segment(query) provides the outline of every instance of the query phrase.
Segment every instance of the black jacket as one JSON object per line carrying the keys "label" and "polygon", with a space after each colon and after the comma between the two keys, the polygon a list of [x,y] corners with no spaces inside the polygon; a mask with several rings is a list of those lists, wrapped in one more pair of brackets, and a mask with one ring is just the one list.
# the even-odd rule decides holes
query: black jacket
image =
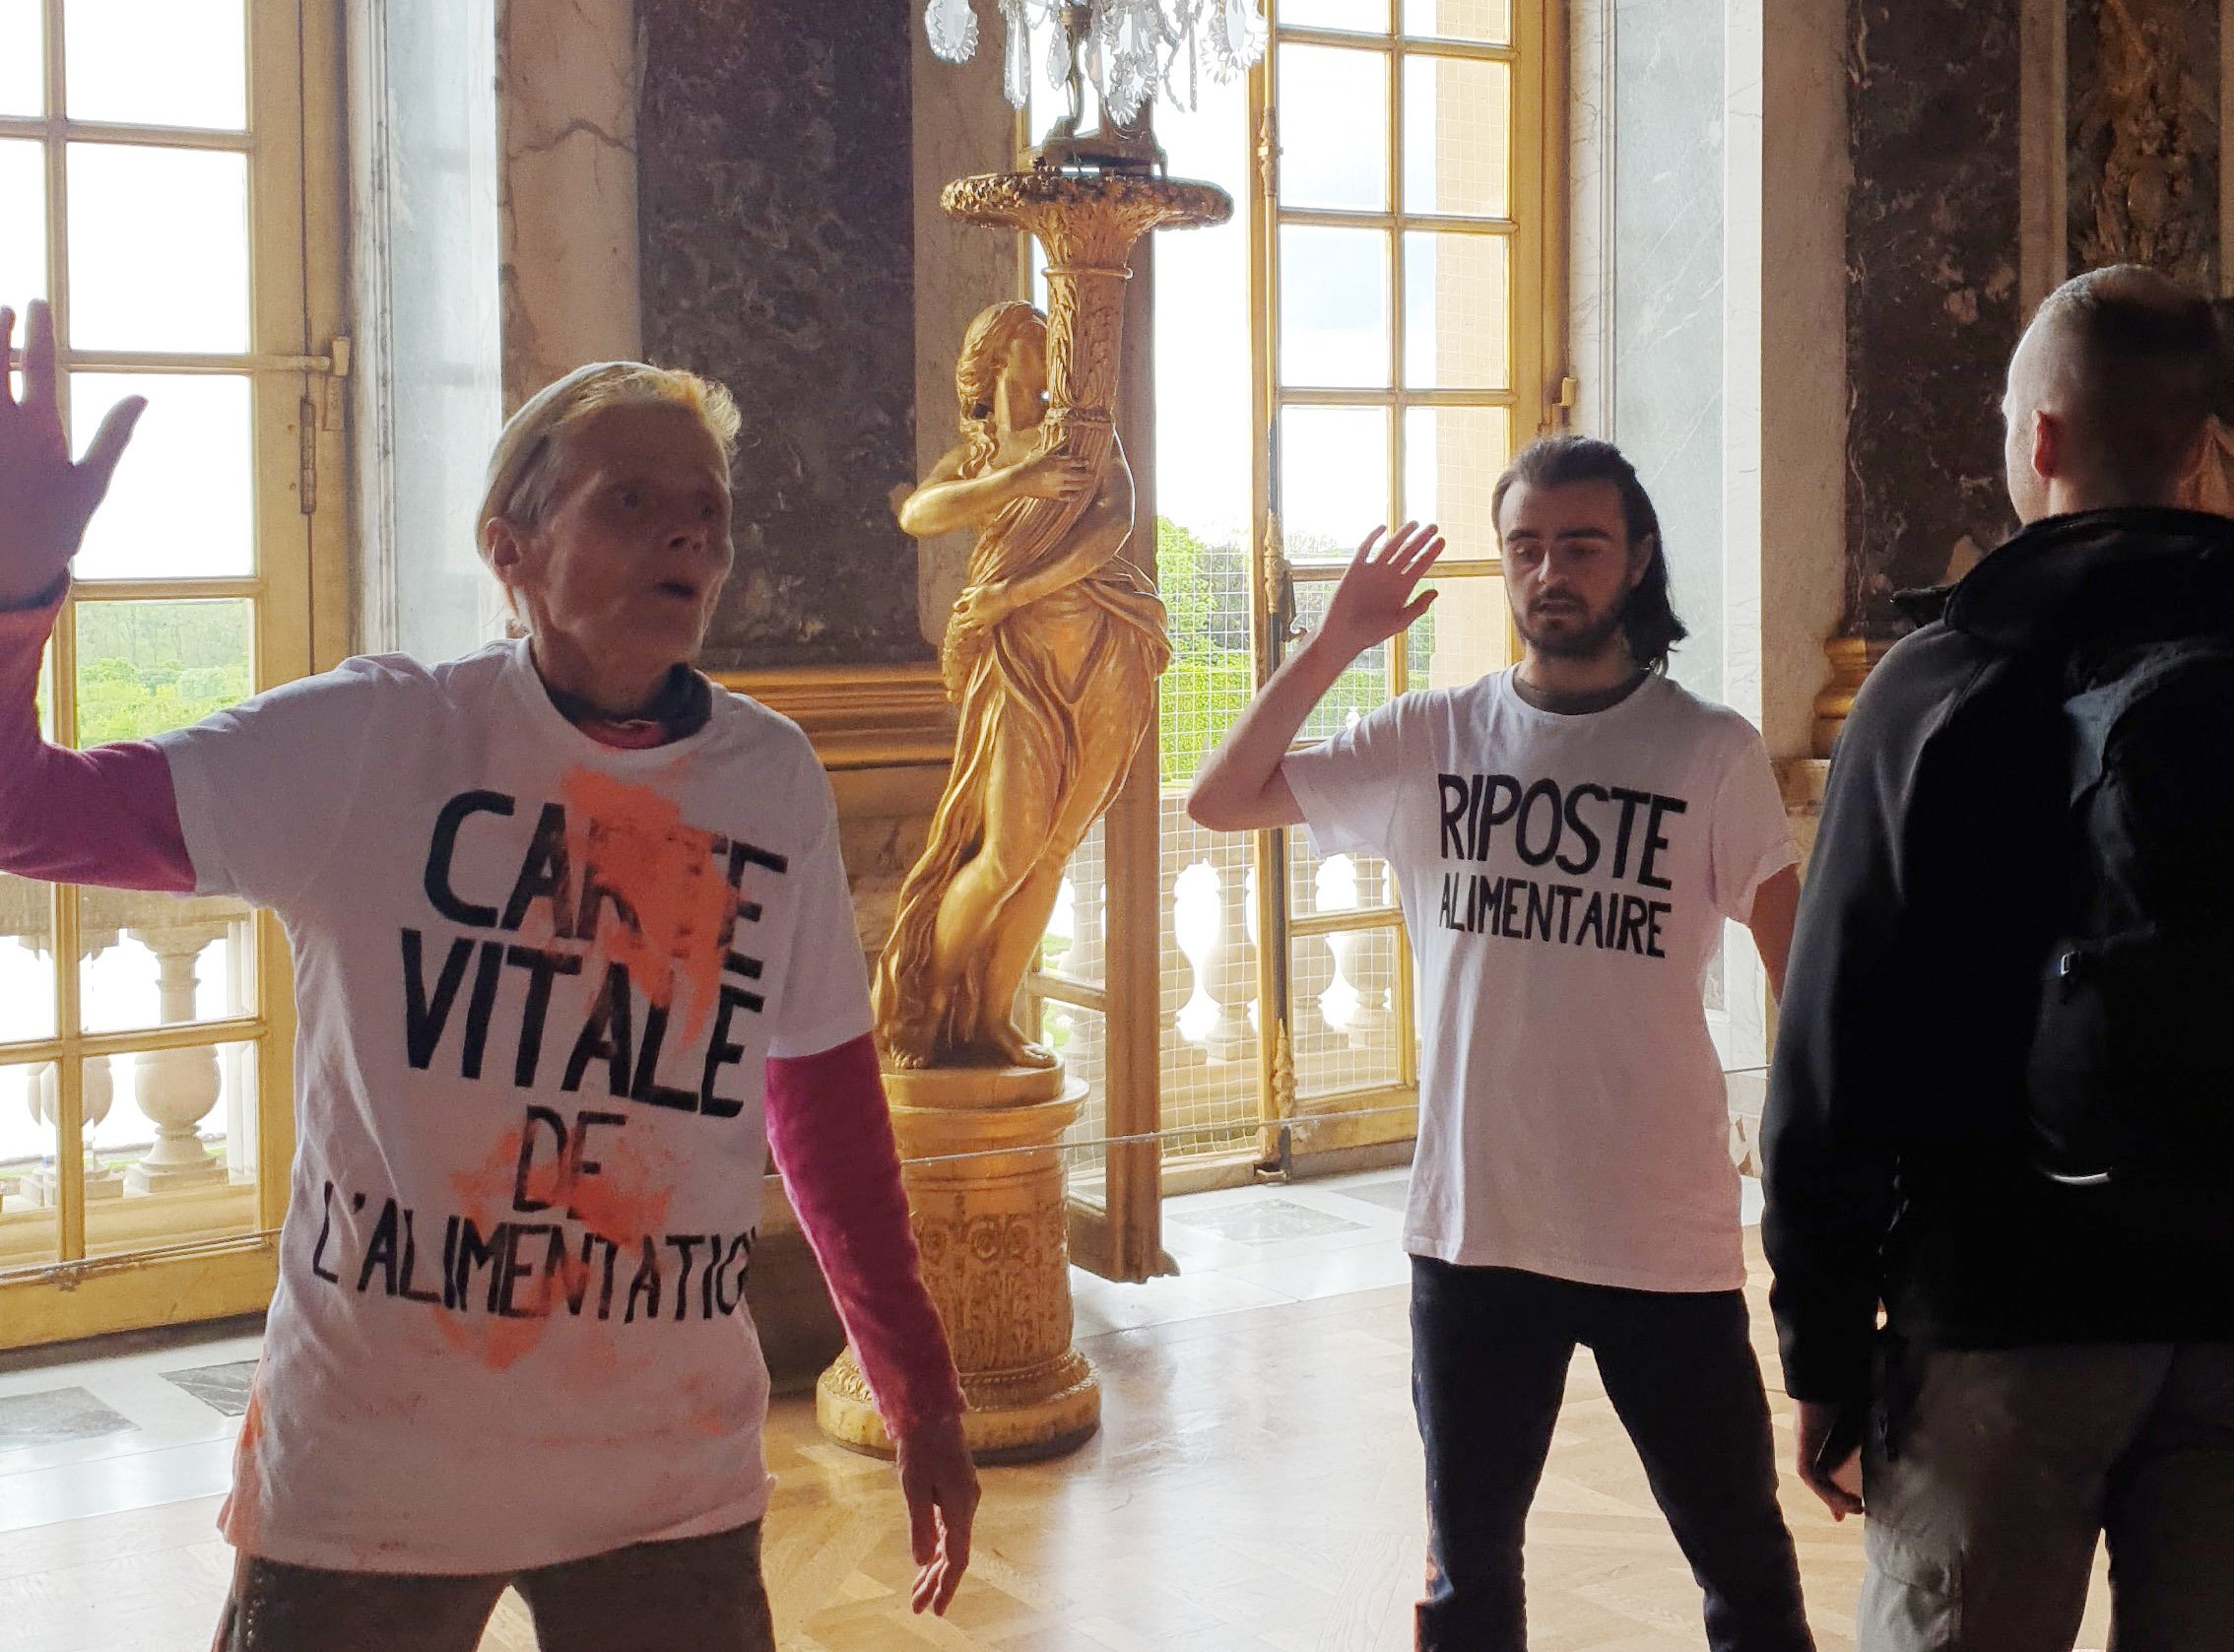
{"label": "black jacket", "polygon": [[1795,1398],[1854,1402],[1868,1393],[1872,1340],[1880,1301],[1893,1331],[1939,1348],[2234,1338],[2234,1259],[2159,1255],[2101,1209],[2098,1195],[2054,1184],[2034,1170],[2025,1135],[2023,1074],[2039,981],[2074,892],[2061,697],[2072,651],[2104,643],[2234,628],[2234,520],[2186,511],[2117,508],[2039,521],[1994,553],[1944,598],[1944,615],[1897,644],[1867,680],[1835,757],[1792,955],[1763,1127],[1764,1231],[1788,1390]]}

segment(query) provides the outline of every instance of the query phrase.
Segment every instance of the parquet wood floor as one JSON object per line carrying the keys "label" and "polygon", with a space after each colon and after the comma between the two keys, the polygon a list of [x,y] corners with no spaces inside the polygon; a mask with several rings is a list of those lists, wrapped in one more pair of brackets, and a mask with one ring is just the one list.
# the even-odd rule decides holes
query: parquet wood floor
{"label": "parquet wood floor", "polygon": [[[1104,1334],[1085,1345],[1105,1383],[1105,1429],[1086,1449],[1057,1463],[989,1471],[975,1565],[947,1620],[910,1618],[904,1527],[889,1469],[823,1441],[804,1400],[778,1402],[768,1440],[780,1487],[768,1521],[766,1562],[784,1647],[800,1652],[1401,1652],[1421,1569],[1420,1459],[1407,1401],[1407,1328],[1403,1290],[1380,1289]],[[1578,1360],[1530,1532],[1528,1562],[1535,1652],[1693,1652],[1703,1645],[1696,1589],[1648,1492],[1635,1458],[1585,1356]],[[0,1643],[11,1652],[204,1652],[230,1559],[213,1533],[214,1498],[0,1534]],[[1862,1568],[1859,1527],[1835,1525],[1796,1485],[1785,1487],[1820,1645],[1828,1652],[1852,1647],[1851,1615]],[[508,1596],[484,1640],[484,1652],[531,1652],[525,1612]],[[1754,1280],[1755,1333],[1765,1361],[1771,1355],[1760,1278]],[[2102,1645],[2100,1589],[2081,1646]]]}

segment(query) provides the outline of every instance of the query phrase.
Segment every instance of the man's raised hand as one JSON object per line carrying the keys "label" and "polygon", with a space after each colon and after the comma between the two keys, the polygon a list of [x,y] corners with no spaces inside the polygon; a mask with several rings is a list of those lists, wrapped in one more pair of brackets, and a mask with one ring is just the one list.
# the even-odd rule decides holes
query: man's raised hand
{"label": "man's raised hand", "polygon": [[1367,535],[1338,584],[1314,636],[1348,660],[1407,628],[1428,610],[1437,592],[1414,592],[1446,546],[1435,525],[1407,522],[1393,532],[1380,526]]}
{"label": "man's raised hand", "polygon": [[[146,405],[144,398],[128,397],[109,410],[82,461],[73,463],[59,416],[55,341],[51,313],[44,301],[33,299],[26,318],[22,396],[18,399],[5,371],[0,371],[0,607],[25,607],[55,585],[65,573]],[[16,318],[14,310],[0,306],[0,364],[8,361]]]}

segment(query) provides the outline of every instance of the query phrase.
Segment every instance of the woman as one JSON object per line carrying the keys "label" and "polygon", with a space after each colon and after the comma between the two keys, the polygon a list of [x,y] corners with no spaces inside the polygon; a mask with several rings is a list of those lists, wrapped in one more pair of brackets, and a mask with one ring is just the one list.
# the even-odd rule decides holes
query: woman
{"label": "woman", "polygon": [[32,877],[239,896],[278,910],[297,959],[296,1156],[264,1350],[220,1525],[239,1553],[220,1648],[471,1649],[507,1582],[529,1601],[543,1647],[773,1648],[758,1561],[767,1376],[743,1299],[765,1152],[772,1148],[895,1437],[920,1565],[913,1605],[944,1611],[963,1568],[976,1494],[951,1357],[919,1279],[869,1032],[869,1001],[825,778],[795,727],[690,669],[727,572],[735,407],[718,385],[631,363],[580,368],[528,403],[498,441],[479,541],[526,635],[429,669],[400,657],[356,660],[152,742],[69,753],[40,742],[33,708],[40,651],[68,583],[68,565],[143,405],[120,404],[74,466],[56,414],[52,320],[32,305],[21,401],[0,389],[0,868]]}
{"label": "woman", "polygon": [[1048,430],[1047,319],[1030,305],[1011,300],[981,311],[966,332],[955,375],[962,440],[899,508],[902,529],[920,539],[971,528],[979,533],[944,645],[947,690],[963,707],[955,766],[933,824],[930,845],[909,875],[877,981],[880,1033],[895,1066],[997,1065],[1048,1068],[1055,1058],[1016,1027],[1011,1009],[1045,931],[1070,854],[1116,795],[1152,712],[1155,681],[1170,657],[1162,606],[1147,576],[1122,555],[1133,530],[1134,496],[1129,470],[1105,416],[1065,409],[1061,433]]}

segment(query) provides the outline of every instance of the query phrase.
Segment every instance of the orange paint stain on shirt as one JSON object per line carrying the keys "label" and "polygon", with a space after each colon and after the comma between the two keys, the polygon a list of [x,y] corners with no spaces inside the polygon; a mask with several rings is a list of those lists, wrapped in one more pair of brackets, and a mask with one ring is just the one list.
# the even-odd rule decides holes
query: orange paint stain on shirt
{"label": "orange paint stain on shirt", "polygon": [[[633,981],[656,1006],[671,1008],[678,982],[688,989],[683,1028],[686,1039],[699,1035],[716,999],[725,947],[740,901],[715,857],[715,835],[685,824],[679,804],[663,794],[590,769],[574,768],[560,784],[568,819],[585,838],[578,851],[591,870],[586,881],[594,891],[608,892],[625,905],[627,920],[597,925],[596,953],[626,967]],[[585,893],[584,919],[603,893]]]}
{"label": "orange paint stain on shirt", "polygon": [[591,1231],[614,1244],[625,1247],[646,1236],[656,1236],[664,1230],[673,1194],[671,1179],[661,1176],[646,1162],[645,1156],[619,1147],[607,1149],[598,1175],[578,1177],[567,1191],[567,1213]]}
{"label": "orange paint stain on shirt", "polygon": [[[666,1227],[677,1166],[672,1154],[633,1144],[618,1127],[597,1137],[593,1156],[560,1156],[550,1137],[521,1127],[503,1131],[482,1161],[449,1177],[465,1214],[486,1233],[506,1221],[556,1225],[563,1239],[558,1252],[544,1251],[532,1283],[524,1281],[507,1316],[436,1314],[433,1322],[447,1344],[493,1371],[503,1371],[533,1351],[557,1318],[596,1323],[605,1264],[601,1248],[591,1243],[584,1257],[584,1230],[626,1254],[648,1238],[656,1242]],[[591,1357],[607,1339],[592,1335]]]}
{"label": "orange paint stain on shirt", "polygon": [[449,1344],[492,1371],[502,1372],[538,1346],[545,1336],[549,1317],[517,1318],[465,1318],[444,1314],[435,1321]]}
{"label": "orange paint stain on shirt", "polygon": [[233,1456],[232,1486],[220,1511],[219,1524],[236,1549],[252,1551],[261,1527],[259,1450],[264,1428],[261,1395],[261,1368],[253,1374]]}

